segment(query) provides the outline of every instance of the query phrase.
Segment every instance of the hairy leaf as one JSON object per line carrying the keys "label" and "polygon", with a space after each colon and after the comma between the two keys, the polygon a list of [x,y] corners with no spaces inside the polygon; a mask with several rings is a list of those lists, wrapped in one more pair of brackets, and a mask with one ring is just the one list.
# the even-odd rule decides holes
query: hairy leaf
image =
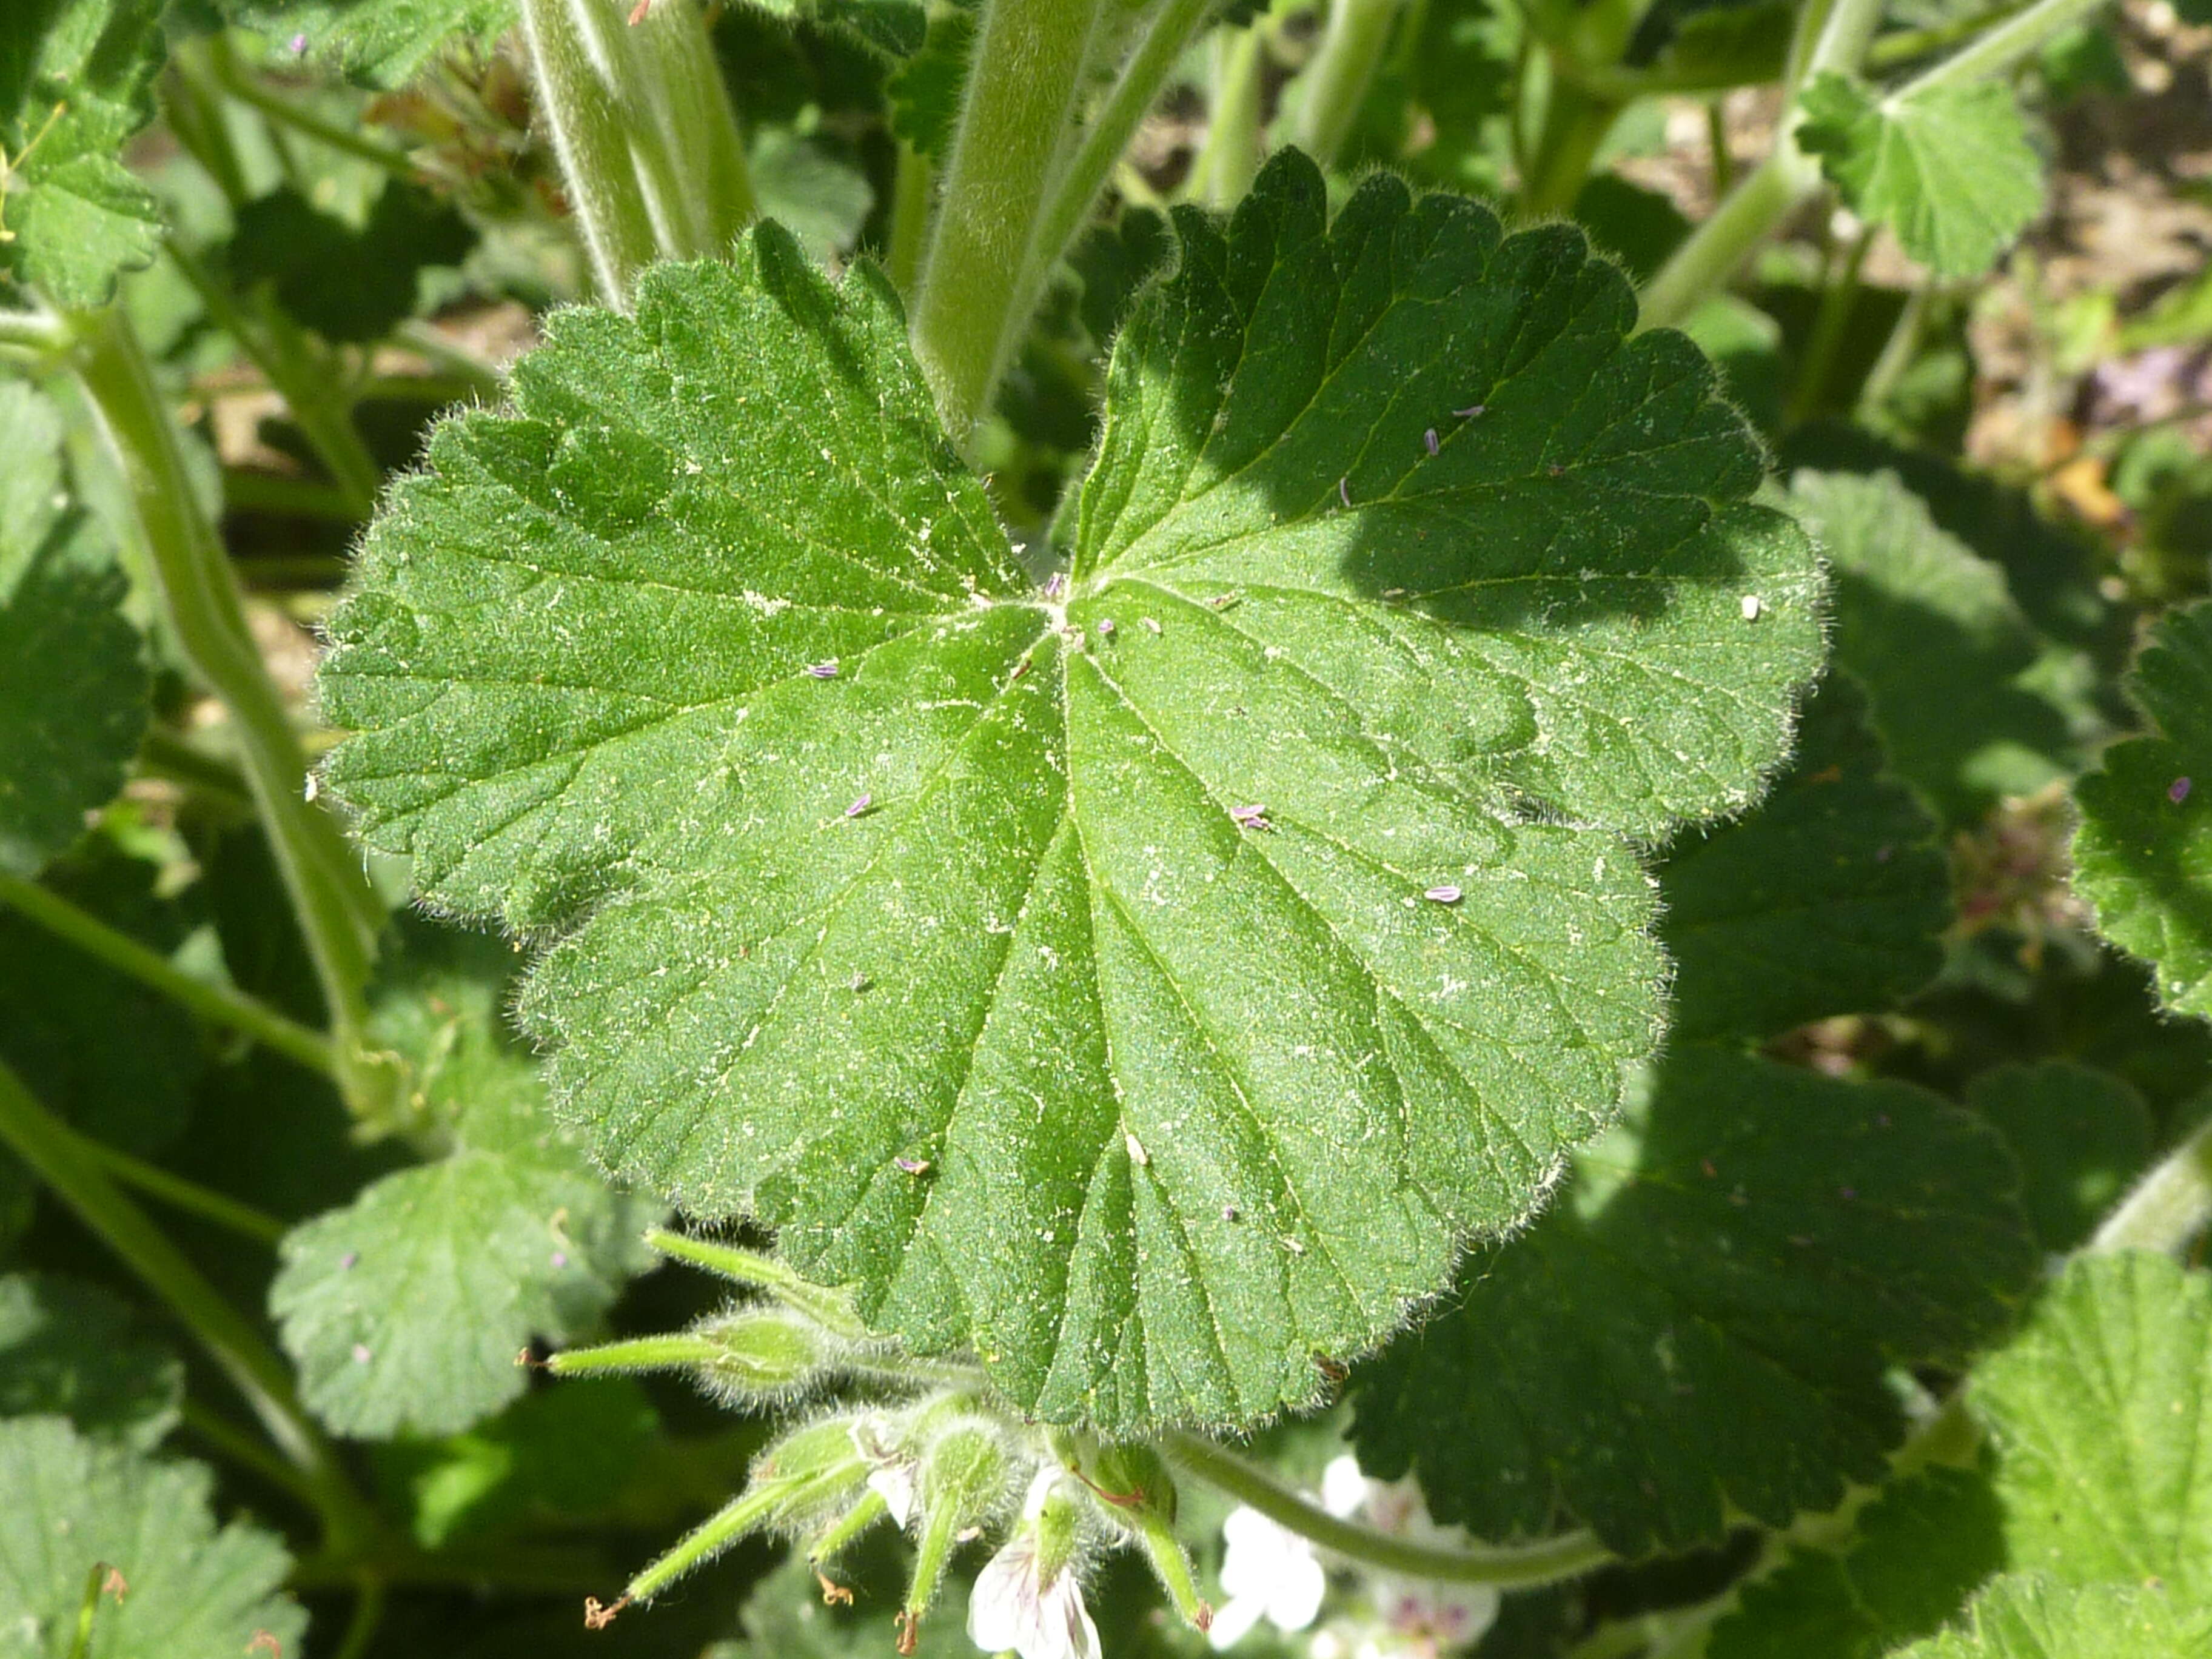
{"label": "hairy leaf", "polygon": [[146,726],[149,684],[137,631],[120,611],[126,585],[108,544],[91,519],[69,507],[61,467],[59,419],[50,404],[21,382],[0,383],[0,870],[30,877],[82,834],[87,816],[116,794]]}
{"label": "hairy leaf", "polygon": [[2013,1194],[2017,1179],[1997,1136],[1929,1093],[1899,1083],[1854,1084],[1692,1044],[1662,1062],[1626,1124],[1575,1158],[1573,1182],[1554,1209],[1519,1240],[1480,1252],[1462,1273],[1457,1301],[1424,1330],[1355,1374],[1355,1440],[1364,1468],[1382,1479],[1415,1472],[1436,1516],[1491,1538],[1541,1534],[1579,1520],[1625,1553],[1719,1541],[1731,1509],[1772,1526],[1840,1501],[1846,1480],[1877,1480],[1904,1427],[1884,1370],[1892,1364],[1954,1363],[2002,1327],[2038,1257]]}
{"label": "hairy leaf", "polygon": [[2026,1176],[2024,1200],[2043,1248],[2054,1253],[2069,1250],[2087,1238],[2151,1159],[2153,1133],[2149,1114],[2136,1091],[2112,1074],[2063,1060],[2033,1065],[2008,1064],[1978,1076],[1967,1091],[1966,1103],[2002,1132]]}
{"label": "hairy leaf", "polygon": [[47,1415],[68,1418],[86,1435],[149,1449],[177,1422],[184,1389],[184,1370],[173,1353],[138,1330],[131,1309],[110,1292],[91,1283],[50,1275],[14,1274],[0,1279],[0,1417]]}
{"label": "hairy leaf", "polygon": [[327,770],[373,844],[406,852],[434,902],[564,935],[535,969],[521,1011],[555,1051],[556,1093],[614,1170],[701,1216],[756,1215],[810,1274],[853,1285],[866,1316],[926,1351],[973,1346],[1012,1395],[1051,1419],[1249,1420],[1316,1394],[1314,1356],[1365,1348],[1443,1283],[1459,1242],[1523,1219],[1566,1148],[1608,1121],[1625,1065],[1650,1051],[1658,1011],[1650,889],[1629,840],[1747,803],[1782,749],[1792,697],[1819,656],[1817,572],[1793,524],[1747,502],[1759,454],[1680,336],[1637,337],[1627,284],[1565,228],[1507,237],[1481,208],[1371,180],[1327,228],[1319,174],[1295,155],[1272,165],[1226,233],[1187,214],[1179,274],[1140,298],[1115,349],[1100,453],[1073,512],[1070,585],[1036,589],[939,431],[892,296],[866,266],[831,287],[774,227],[754,232],[733,264],[665,269],[641,284],[635,319],[567,312],[516,372],[517,411],[449,421],[371,533],[320,684],[328,713],[355,730]]}
{"label": "hairy leaf", "polygon": [[940,161],[948,155],[963,94],[975,20],[969,11],[947,9],[929,20],[925,44],[889,79],[886,88],[890,104],[890,122],[893,132],[921,155]]}
{"label": "hairy leaf", "polygon": [[514,24],[517,0],[217,0],[218,7],[232,19],[287,43],[296,54],[333,68],[360,84],[386,88],[402,86],[443,49],[465,45],[487,46]]}
{"label": "hairy leaf", "polygon": [[1847,676],[1828,678],[1803,712],[1799,750],[1790,769],[1757,811],[1729,823],[1684,837],[1662,870],[1666,905],[1662,936],[1679,969],[1671,1033],[1674,1042],[1708,1037],[1765,1038],[1827,1015],[1882,1010],[1928,981],[1942,962],[1938,935],[1950,917],[1949,871],[1925,811],[1885,770],[1881,747],[1867,726],[1866,697]]}
{"label": "hairy leaf", "polygon": [[2044,207],[2043,172],[2010,87],[2001,80],[1946,84],[1910,95],[1881,96],[1830,71],[1815,77],[1802,96],[1807,118],[1798,132],[1801,146],[1821,157],[1823,169],[1850,206],[1865,218],[1890,226],[1908,253],[1944,278],[1983,276]]}
{"label": "hairy leaf", "polygon": [[2095,713],[2055,669],[2053,653],[2013,601],[2003,572],[1936,527],[1922,501],[1887,471],[1869,477],[1800,471],[1790,484],[1790,503],[1824,547],[1836,577],[1837,660],[1865,684],[1891,763],[1954,823],[1978,819],[2001,796],[2030,794],[2078,765],[2086,738],[2095,730]]}
{"label": "hairy leaf", "polygon": [[749,0],[753,4],[775,16],[793,21],[801,20],[848,33],[878,52],[894,58],[907,58],[922,50],[928,24],[927,9],[922,0]]}
{"label": "hairy leaf", "polygon": [[30,283],[63,307],[94,307],[111,297],[118,272],[146,265],[158,246],[162,222],[155,198],[119,161],[122,147],[153,115],[149,82],[162,60],[161,0],[11,0],[0,13],[0,276]]}
{"label": "hairy leaf", "polygon": [[401,1054],[410,1073],[415,1107],[428,1121],[451,1123],[455,1150],[434,1164],[380,1177],[349,1205],[295,1228],[286,1237],[270,1300],[285,1347],[300,1364],[304,1400],[336,1431],[364,1437],[458,1432],[519,1395],[526,1380],[514,1357],[533,1338],[567,1341],[591,1333],[625,1278],[647,1264],[637,1236],[653,1217],[650,1207],[612,1193],[550,1119],[536,1066],[504,1041],[498,1028],[500,977],[482,971],[464,951],[456,964],[434,963],[380,999],[371,1034]]}
{"label": "hairy leaf", "polygon": [[2081,818],[2073,844],[2076,889],[2095,908],[2099,929],[2113,942],[2152,964],[2160,995],[2170,1008],[2201,1016],[2212,1014],[2212,605],[2197,605],[2163,618],[2130,676],[2130,693],[2158,731],[2107,748],[2100,769],[2081,779],[2075,792]]}
{"label": "hairy leaf", "polygon": [[2212,1648],[2212,1610],[2179,1606],[2175,1597],[2156,1583],[2068,1586],[2034,1573],[1999,1577],[1977,1596],[1968,1610],[1968,1629],[1945,1632],[1899,1651],[1896,1659],[2196,1659]]}
{"label": "hairy leaf", "polygon": [[163,1462],[81,1437],[60,1418],[29,1417],[0,1422],[0,1560],[1,1651],[28,1659],[64,1659],[70,1652],[89,1573],[102,1564],[119,1573],[128,1590],[100,1597],[89,1652],[95,1655],[161,1655],[162,1659],[237,1659],[262,1631],[293,1652],[305,1627],[305,1614],[280,1591],[291,1563],[275,1537],[240,1522],[218,1528],[210,1510],[212,1474],[198,1463]]}

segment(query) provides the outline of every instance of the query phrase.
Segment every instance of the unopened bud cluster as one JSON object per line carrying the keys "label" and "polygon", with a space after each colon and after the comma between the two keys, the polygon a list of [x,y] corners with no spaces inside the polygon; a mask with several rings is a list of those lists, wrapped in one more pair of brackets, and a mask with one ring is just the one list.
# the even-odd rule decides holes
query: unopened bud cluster
{"label": "unopened bud cluster", "polygon": [[868,1530],[888,1522],[915,1540],[913,1579],[896,1619],[898,1650],[909,1653],[959,1547],[987,1537],[999,1545],[970,1597],[969,1631],[987,1650],[1032,1650],[1048,1629],[1074,1643],[1066,1652],[1097,1654],[1096,1632],[1082,1604],[1081,1580],[1107,1548],[1137,1547],[1147,1553],[1179,1611],[1202,1628],[1210,1615],[1193,1589],[1188,1561],[1171,1533],[1176,1491],[1164,1462],[1148,1446],[1107,1446],[1025,1423],[992,1393],[980,1370],[907,1359],[868,1334],[842,1298],[799,1280],[770,1260],[703,1241],[655,1233],[654,1248],[767,1292],[771,1299],[734,1304],[684,1331],[567,1351],[545,1362],[558,1375],[678,1370],[718,1401],[736,1408],[783,1408],[834,1391],[838,1401],[796,1423],[759,1455],[744,1492],[635,1576],[611,1607],[587,1602],[587,1622],[602,1626],[623,1607],[647,1602],[674,1581],[753,1534],[781,1534],[800,1545],[831,1598],[847,1599],[830,1575],[840,1555]]}

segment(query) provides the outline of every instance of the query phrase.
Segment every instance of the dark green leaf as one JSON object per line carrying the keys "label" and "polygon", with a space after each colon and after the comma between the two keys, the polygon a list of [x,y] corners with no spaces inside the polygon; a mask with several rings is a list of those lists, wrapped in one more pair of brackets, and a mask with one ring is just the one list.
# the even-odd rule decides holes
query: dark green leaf
{"label": "dark green leaf", "polygon": [[963,95],[975,27],[971,12],[947,9],[929,21],[926,44],[892,76],[888,83],[892,131],[918,153],[940,161],[948,155]]}
{"label": "dark green leaf", "polygon": [[1099,456],[1076,510],[1071,597],[1035,590],[939,428],[893,297],[865,265],[832,288],[774,228],[753,233],[732,264],[666,269],[642,283],[635,319],[566,312],[515,375],[519,411],[449,422],[371,534],[320,684],[328,713],[356,730],[327,771],[374,844],[406,852],[434,902],[566,934],[534,969],[523,1018],[556,1048],[556,1093],[611,1167],[701,1216],[757,1215],[807,1273],[853,1285],[866,1316],[928,1352],[973,1345],[1009,1393],[1041,1414],[1131,1427],[1169,1417],[1245,1421],[1315,1396],[1313,1355],[1367,1347],[1444,1281],[1460,1241],[1525,1218],[1565,1150],[1608,1121],[1625,1066],[1653,1044],[1660,964],[1633,840],[1748,803],[1778,757],[1796,692],[1819,658],[1818,573],[1793,524],[1749,503],[1759,453],[1680,336],[1638,336],[1628,285],[1565,228],[1508,237],[1481,208],[1370,180],[1327,231],[1320,175],[1296,155],[1271,166],[1228,231],[1186,215],[1179,275],[1140,298],[1115,347]]}
{"label": "dark green leaf", "polygon": [[2013,89],[2002,81],[1949,82],[1910,95],[1880,96],[1832,72],[1823,72],[1801,94],[1807,118],[1798,132],[1800,145],[1816,155],[1849,205],[1866,219],[1890,226],[1907,252],[1944,278],[1982,276],[2043,209],[2042,162],[2030,143]]}
{"label": "dark green leaf", "polygon": [[365,224],[358,230],[337,216],[319,210],[288,187],[239,209],[236,229],[228,250],[233,276],[242,287],[270,281],[281,305],[292,317],[334,342],[356,343],[380,340],[416,310],[420,274],[431,267],[459,264],[476,242],[474,233],[450,204],[410,181],[394,179],[380,193]]}
{"label": "dark green leaf", "polygon": [[749,0],[753,4],[775,16],[793,21],[802,20],[849,33],[880,52],[896,58],[908,58],[923,49],[927,27],[927,9],[921,0]]}
{"label": "dark green leaf", "polygon": [[159,245],[162,222],[156,198],[119,161],[124,144],[152,117],[149,85],[163,57],[160,0],[10,0],[0,15],[0,275],[33,284],[58,305],[96,307],[112,295],[117,273],[147,264]]}
{"label": "dark green leaf", "polygon": [[177,1421],[184,1390],[183,1366],[167,1348],[146,1338],[128,1305],[95,1284],[53,1276],[18,1274],[0,1278],[0,1418],[43,1415],[69,1418],[85,1436],[150,1449]]}
{"label": "dark green leaf", "polygon": [[301,1366],[303,1399],[336,1431],[363,1437],[458,1432],[520,1395],[527,1382],[515,1355],[534,1338],[568,1341],[592,1332],[625,1278],[648,1264],[638,1237],[653,1209],[611,1192],[545,1113],[543,1086],[532,1061],[506,1042],[500,1030],[503,974],[484,971],[479,949],[462,944],[444,957],[403,958],[400,980],[378,1000],[371,1038],[398,1052],[410,1081],[409,1104],[424,1121],[450,1126],[455,1150],[435,1163],[380,1178],[349,1206],[301,1225],[286,1237],[270,1302],[285,1346]]}
{"label": "dark green leaf", "polygon": [[2034,1066],[2008,1065],[1982,1074],[1969,1089],[1966,1102],[2002,1133],[2025,1172],[2024,1201],[2043,1248],[2056,1254],[2069,1251],[2086,1239],[2151,1159],[2153,1127],[2142,1098],[2126,1083],[2111,1073],[2054,1060]]}
{"label": "dark green leaf", "polygon": [[1877,1480],[1904,1427],[1885,1369],[1901,1363],[1954,1364],[2002,1327],[2035,1271],[2036,1251],[2014,1196],[2018,1179],[1998,1138],[1971,1116],[1908,1085],[1856,1084],[1691,1045],[1664,1061],[1626,1125],[1575,1158],[1572,1185],[1521,1239],[1482,1251],[1462,1273],[1457,1301],[1424,1330],[1355,1374],[1355,1437],[1363,1467],[1382,1479],[1415,1471],[1435,1516],[1492,1538],[1543,1534],[1579,1521],[1624,1553],[1718,1541],[1732,1510],[1772,1526],[1840,1501],[1846,1480]]}
{"label": "dark green leaf", "polygon": [[29,878],[82,835],[88,813],[106,804],[118,792],[147,725],[149,682],[137,630],[121,613],[127,583],[94,521],[68,505],[60,463],[60,420],[50,404],[20,382],[0,384],[0,870]]}
{"label": "dark green leaf", "polygon": [[[149,1154],[168,1144],[182,1129],[205,1060],[201,1032],[191,1016],[172,1000],[106,965],[8,908],[0,908],[0,1054],[39,1099],[78,1129],[130,1152]],[[156,866],[118,854],[101,838],[50,869],[44,880],[59,896],[150,948],[174,957],[194,920],[183,905],[155,896]]]}
{"label": "dark green leaf", "polygon": [[1689,222],[1670,198],[1660,192],[1643,188],[1611,172],[1595,173],[1583,187],[1574,203],[1573,216],[1598,248],[1616,257],[1638,282],[1646,281],[1690,232]]}
{"label": "dark green leaf", "polygon": [[1865,696],[1848,677],[1832,675],[1803,711],[1798,753],[1790,769],[1761,806],[1733,823],[1685,836],[1662,868],[1663,939],[1679,967],[1672,1037],[1763,1039],[1830,1014],[1883,1010],[1928,981],[1942,962],[1937,937],[1950,918],[1949,870],[1925,811],[1885,770],[1881,744],[1868,728]]}
{"label": "dark green leaf", "polygon": [[1751,0],[1750,3],[1706,6],[1683,18],[1656,55],[1653,64],[1662,76],[1708,89],[1751,84],[1778,79],[1784,70],[1796,9],[1784,0]]}
{"label": "dark green leaf", "polygon": [[2001,1503],[1985,1478],[1972,1471],[1936,1466],[1886,1492],[1858,1517],[1858,1535],[1846,1554],[1799,1549],[1772,1575],[1744,1586],[1739,1605],[1715,1626],[1708,1659],[1877,1659],[1904,1641],[1939,1631],[1958,1613],[1963,1595],[2008,1563]]}
{"label": "dark green leaf", "polygon": [[2080,780],[2075,790],[2081,819],[2073,845],[2076,890],[2094,906],[2103,934],[2153,965],[2160,997],[2172,1009],[2212,1016],[2212,605],[2199,605],[2166,617],[2130,678],[2130,694],[2159,732],[2116,744],[2105,751],[2100,769]]}
{"label": "dark green leaf", "polygon": [[2031,794],[2077,765],[2096,720],[2085,694],[2074,688],[2059,654],[2036,633],[2011,597],[2003,573],[1936,527],[1922,501],[1887,471],[1869,477],[1800,472],[1790,483],[1790,503],[1823,545],[1836,578],[1837,661],[1865,684],[1892,765],[1953,823],[1976,819],[2001,796]]}
{"label": "dark green leaf", "polygon": [[1169,263],[1174,251],[1174,239],[1164,216],[1147,208],[1125,207],[1112,222],[1092,225],[1071,249],[1067,260],[1083,286],[1078,314],[1093,342],[1103,350],[1110,346],[1142,286]]}
{"label": "dark green leaf", "polygon": [[129,1588],[118,1599],[104,1595],[95,1616],[91,1654],[183,1659],[239,1659],[262,1631],[293,1652],[305,1628],[305,1614],[280,1591],[290,1565],[283,1547],[269,1534],[240,1522],[218,1529],[210,1510],[211,1474],[198,1464],[152,1462],[133,1452],[79,1437],[62,1419],[34,1417],[0,1421],[0,1607],[5,1607],[9,1650],[32,1659],[64,1659],[76,1631],[89,1574],[100,1564],[118,1571]]}

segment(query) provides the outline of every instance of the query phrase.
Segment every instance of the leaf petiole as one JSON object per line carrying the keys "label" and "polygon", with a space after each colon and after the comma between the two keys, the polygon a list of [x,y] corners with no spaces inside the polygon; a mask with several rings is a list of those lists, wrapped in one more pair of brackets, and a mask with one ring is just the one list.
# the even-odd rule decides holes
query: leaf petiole
{"label": "leaf petiole", "polygon": [[39,884],[0,872],[0,902],[110,966],[172,999],[201,1018],[246,1036],[316,1071],[335,1078],[337,1069],[336,1050],[327,1036],[293,1020],[245,993],[185,974],[166,958]]}
{"label": "leaf petiole", "polygon": [[1491,1584],[1502,1589],[1536,1587],[1580,1576],[1614,1560],[1613,1553],[1589,1532],[1576,1532],[1525,1546],[1455,1549],[1421,1544],[1340,1518],[1277,1481],[1270,1472],[1204,1437],[1170,1430],[1157,1443],[1160,1450],[1185,1471],[1318,1546],[1348,1559],[1405,1576],[1443,1582]]}

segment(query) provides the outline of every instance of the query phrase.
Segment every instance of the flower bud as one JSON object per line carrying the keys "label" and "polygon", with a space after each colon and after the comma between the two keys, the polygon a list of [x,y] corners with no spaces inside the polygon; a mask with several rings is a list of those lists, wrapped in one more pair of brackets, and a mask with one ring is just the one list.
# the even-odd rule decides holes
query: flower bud
{"label": "flower bud", "polygon": [[788,1401],[834,1366],[844,1346],[806,1316],[783,1308],[745,1306],[701,1321],[692,1333],[705,1343],[709,1354],[696,1367],[700,1386],[720,1402],[732,1407],[773,1405]]}
{"label": "flower bud", "polygon": [[917,1621],[933,1601],[955,1547],[989,1522],[1004,1506],[1012,1468],[997,1426],[987,1419],[960,1414],[943,1422],[921,1455],[919,1486],[921,1526],[913,1577],[901,1617],[901,1651],[911,1652]]}
{"label": "flower bud", "polygon": [[1149,1444],[1137,1443],[1101,1446],[1089,1460],[1085,1474],[1087,1484],[1111,1516],[1133,1529],[1139,1529],[1140,1520],[1152,1520],[1172,1526],[1177,1512],[1177,1489],[1164,1459]]}

